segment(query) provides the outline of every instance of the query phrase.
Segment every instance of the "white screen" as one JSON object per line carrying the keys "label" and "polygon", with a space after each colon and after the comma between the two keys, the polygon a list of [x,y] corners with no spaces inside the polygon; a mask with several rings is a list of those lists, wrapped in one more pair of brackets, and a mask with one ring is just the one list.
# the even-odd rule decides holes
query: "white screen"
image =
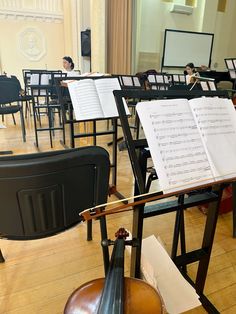
{"label": "white screen", "polygon": [[163,67],[185,67],[187,63],[193,62],[196,67],[200,67],[202,65],[209,66],[211,54],[211,49],[213,41],[213,34],[199,33],[189,32],[185,32],[170,30],[166,30],[165,35],[165,46],[163,54]]}

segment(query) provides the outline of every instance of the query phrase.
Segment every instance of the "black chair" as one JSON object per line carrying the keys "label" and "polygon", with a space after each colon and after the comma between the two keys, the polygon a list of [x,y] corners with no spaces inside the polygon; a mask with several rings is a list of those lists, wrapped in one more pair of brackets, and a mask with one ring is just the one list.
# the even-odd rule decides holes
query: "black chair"
{"label": "black chair", "polygon": [[[24,121],[23,110],[22,102],[24,99],[20,96],[19,91],[19,85],[16,81],[15,78],[8,78],[2,79],[1,77],[0,82],[0,115],[13,114],[20,112],[20,116],[22,132],[23,141],[25,142],[26,140],[26,134]],[[11,103],[15,103],[16,102],[18,103],[15,105],[11,105]]]}
{"label": "black chair", "polygon": [[[110,163],[109,162],[109,156],[106,150],[97,146],[95,147],[85,147],[77,149],[66,150],[35,154],[22,155],[0,158],[0,197],[1,201],[0,220],[0,234],[2,238],[17,240],[28,240],[41,238],[51,236],[67,229],[81,222],[80,212],[87,208],[93,207],[98,204],[106,203],[108,194],[109,174]],[[105,219],[100,220],[103,238],[107,238]],[[91,240],[92,234],[92,225],[88,223],[88,240]],[[3,263],[4,259],[0,254],[0,258]]]}

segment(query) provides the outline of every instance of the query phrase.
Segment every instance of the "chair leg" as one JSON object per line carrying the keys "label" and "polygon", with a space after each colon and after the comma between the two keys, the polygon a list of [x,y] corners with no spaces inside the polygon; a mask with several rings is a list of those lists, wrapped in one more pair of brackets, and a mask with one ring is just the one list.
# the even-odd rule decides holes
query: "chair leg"
{"label": "chair leg", "polygon": [[0,251],[0,263],[4,263],[5,261],[5,260],[2,253],[1,248]]}
{"label": "chair leg", "polygon": [[37,108],[35,108],[35,104],[33,99],[32,109],[33,107],[33,114],[34,124],[35,138],[36,142],[35,143],[36,147],[38,147],[38,141],[37,126]]}
{"label": "chair leg", "polygon": [[[14,125],[16,125],[16,123],[15,119],[14,114],[12,114],[12,118],[13,118]],[[8,104],[11,106],[11,103]]]}
{"label": "chair leg", "polygon": [[20,112],[21,125],[22,131],[22,137],[24,142],[26,142],[26,133],[24,120],[24,116],[22,106],[21,104],[20,107],[21,105]]}
{"label": "chair leg", "polygon": [[87,241],[91,241],[92,239],[92,220],[88,220],[87,223]]}

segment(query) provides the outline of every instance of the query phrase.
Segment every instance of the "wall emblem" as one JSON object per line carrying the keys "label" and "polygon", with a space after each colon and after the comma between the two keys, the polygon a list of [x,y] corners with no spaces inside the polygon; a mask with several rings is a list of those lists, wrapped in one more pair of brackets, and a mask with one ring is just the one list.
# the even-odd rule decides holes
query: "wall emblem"
{"label": "wall emblem", "polygon": [[46,51],[45,39],[43,35],[38,29],[34,28],[28,28],[19,33],[19,48],[22,54],[28,59],[32,61],[37,61],[39,60],[45,55]]}

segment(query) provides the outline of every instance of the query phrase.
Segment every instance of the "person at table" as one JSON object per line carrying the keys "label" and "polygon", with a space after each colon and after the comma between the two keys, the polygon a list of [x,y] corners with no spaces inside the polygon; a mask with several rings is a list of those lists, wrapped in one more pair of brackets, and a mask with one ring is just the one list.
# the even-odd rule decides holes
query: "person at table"
{"label": "person at table", "polygon": [[79,74],[74,71],[74,63],[71,57],[67,56],[63,57],[63,68],[65,69],[62,71],[67,73],[67,76],[76,76]]}

